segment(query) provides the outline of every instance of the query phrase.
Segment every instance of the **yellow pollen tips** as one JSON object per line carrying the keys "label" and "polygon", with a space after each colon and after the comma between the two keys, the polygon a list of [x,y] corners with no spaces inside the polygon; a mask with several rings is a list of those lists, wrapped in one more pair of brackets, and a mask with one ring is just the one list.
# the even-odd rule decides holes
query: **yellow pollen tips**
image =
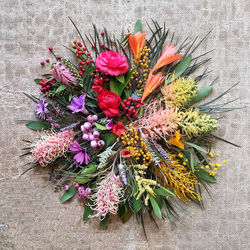
{"label": "yellow pollen tips", "polygon": [[225,160],[223,160],[223,163],[227,163],[227,161]]}
{"label": "yellow pollen tips", "polygon": [[214,157],[213,153],[209,152],[209,154],[207,154],[211,157]]}

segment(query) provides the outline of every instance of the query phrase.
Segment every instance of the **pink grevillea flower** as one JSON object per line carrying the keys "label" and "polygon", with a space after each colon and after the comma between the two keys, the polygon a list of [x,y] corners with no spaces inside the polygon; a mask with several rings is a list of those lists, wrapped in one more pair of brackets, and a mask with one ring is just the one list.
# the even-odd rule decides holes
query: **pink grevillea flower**
{"label": "pink grevillea flower", "polygon": [[55,160],[59,157],[63,156],[73,142],[74,138],[74,134],[73,130],[68,130],[63,132],[57,133],[50,135],[45,136],[36,142],[32,151],[32,154],[37,161],[38,161],[41,166],[46,166]]}
{"label": "pink grevillea flower", "polygon": [[86,148],[81,147],[77,141],[75,139],[73,143],[70,147],[70,150],[74,153],[75,153],[74,159],[75,159],[77,163],[82,164],[84,161],[86,165],[88,165],[90,158],[91,157],[87,154],[86,149]]}
{"label": "pink grevillea flower", "polygon": [[122,75],[126,73],[128,71],[129,67],[128,63],[125,56],[121,54],[111,50],[109,51],[105,51],[98,55],[98,56],[96,59],[95,63],[98,69],[102,72],[107,74],[116,76],[118,75]]}
{"label": "pink grevillea flower", "polygon": [[123,186],[119,176],[117,176],[113,173],[111,173],[104,177],[102,181],[97,184],[96,191],[92,196],[91,194],[91,199],[94,203],[92,208],[95,210],[95,215],[94,213],[93,217],[98,217],[102,219],[109,213],[113,214],[117,214],[118,210],[119,203],[121,200],[123,193]]}
{"label": "pink grevillea flower", "polygon": [[70,70],[64,65],[59,61],[57,61],[57,63],[53,65],[53,70],[51,72],[52,75],[58,80],[64,84],[69,87],[71,87],[69,83],[70,82],[74,84],[75,85],[77,84],[77,80]]}

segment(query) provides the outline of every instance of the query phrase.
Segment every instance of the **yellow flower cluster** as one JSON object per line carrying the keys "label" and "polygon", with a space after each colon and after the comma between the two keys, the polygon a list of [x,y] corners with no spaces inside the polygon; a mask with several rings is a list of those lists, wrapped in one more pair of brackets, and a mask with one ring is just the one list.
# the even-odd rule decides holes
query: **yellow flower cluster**
{"label": "yellow flower cluster", "polygon": [[164,97],[167,102],[172,104],[177,107],[182,107],[188,104],[197,94],[197,89],[198,87],[194,80],[195,79],[178,78],[175,80],[170,84],[165,83],[161,90]]}
{"label": "yellow flower cluster", "polygon": [[144,165],[148,166],[152,161],[152,156],[150,152],[149,152],[146,144],[143,138],[139,137],[137,130],[134,128],[132,124],[130,124],[125,132],[122,134],[121,138],[122,144],[127,147],[125,149],[129,150],[135,158],[136,161],[138,161]]}
{"label": "yellow flower cluster", "polygon": [[[218,163],[209,163],[209,164],[204,166],[202,165],[201,164],[200,168],[203,169],[205,168],[209,170],[209,174],[212,176],[215,176],[217,174],[218,168],[220,168],[222,165]],[[209,158],[208,156],[207,161],[211,161],[212,159],[213,157],[214,159],[214,154],[210,152],[208,154]],[[228,161],[224,160],[223,159],[223,163],[225,163]],[[218,154],[215,155],[218,156]]]}
{"label": "yellow flower cluster", "polygon": [[140,52],[140,60],[136,60],[135,59],[134,64],[131,69],[131,70],[133,74],[130,81],[127,85],[126,87],[128,88],[131,87],[132,83],[132,81],[135,81],[136,83],[137,88],[139,89],[139,95],[138,93],[139,97],[142,93],[144,86],[143,86],[147,79],[147,78],[149,71],[149,65],[150,61],[148,55],[149,57],[149,51],[151,50],[146,47],[148,46],[144,46],[144,47]]}
{"label": "yellow flower cluster", "polygon": [[150,186],[153,185],[153,186],[157,186],[157,182],[155,180],[147,179],[143,177],[146,173],[147,167],[146,165],[136,165],[132,167],[134,167],[135,179],[137,183],[138,189],[138,193],[137,191],[136,198],[137,200],[142,196],[144,192],[147,192],[147,195],[144,201],[144,203],[147,207],[148,204],[149,196],[150,193],[153,196],[155,196],[155,194],[153,190]]}
{"label": "yellow flower cluster", "polygon": [[188,138],[197,137],[201,135],[209,133],[214,130],[218,129],[218,124],[217,120],[213,119],[211,119],[209,114],[201,114],[198,109],[190,108],[183,111],[184,110],[180,110],[176,113],[180,114],[178,124],[181,128],[182,132],[182,134],[188,137]]}

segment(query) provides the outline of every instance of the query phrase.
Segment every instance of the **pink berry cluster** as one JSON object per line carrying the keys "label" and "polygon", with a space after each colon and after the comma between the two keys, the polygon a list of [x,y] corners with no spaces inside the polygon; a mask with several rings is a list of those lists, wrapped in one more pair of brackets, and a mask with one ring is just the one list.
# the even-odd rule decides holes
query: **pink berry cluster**
{"label": "pink berry cluster", "polygon": [[127,117],[137,117],[137,111],[144,103],[139,96],[137,99],[134,97],[128,97],[128,99],[124,99],[123,102],[123,104],[121,105],[125,112]]}
{"label": "pink berry cluster", "polygon": [[96,115],[89,115],[87,118],[87,122],[86,122],[81,126],[81,130],[83,134],[82,137],[83,141],[84,140],[90,141],[90,145],[92,148],[101,147],[105,145],[105,142],[99,138],[100,134],[100,132],[94,129],[93,130],[94,122],[96,122],[98,120],[98,116]]}
{"label": "pink berry cluster", "polygon": [[41,92],[45,93],[50,90],[51,86],[51,84],[57,82],[54,80],[47,81],[47,80],[46,78],[42,78],[44,79],[40,79],[42,80],[37,83],[42,86],[40,90],[41,90]]}
{"label": "pink berry cluster", "polygon": [[91,190],[90,188],[86,188],[82,185],[77,184],[79,183],[74,182],[73,185],[77,190],[78,199],[81,201],[87,198],[89,194],[90,195],[91,194]]}

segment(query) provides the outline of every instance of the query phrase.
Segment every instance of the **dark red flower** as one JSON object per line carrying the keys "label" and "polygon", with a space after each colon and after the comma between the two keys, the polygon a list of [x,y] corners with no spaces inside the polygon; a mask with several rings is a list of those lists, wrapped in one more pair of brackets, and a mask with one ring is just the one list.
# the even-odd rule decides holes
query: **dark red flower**
{"label": "dark red flower", "polygon": [[106,116],[111,117],[119,116],[120,112],[119,106],[121,102],[121,98],[115,93],[111,91],[107,90],[105,90],[97,93],[97,103],[100,108],[104,113]]}
{"label": "dark red flower", "polygon": [[126,132],[125,131],[125,128],[122,122],[117,122],[117,124],[115,124],[112,128],[112,132],[120,137],[122,133]]}

